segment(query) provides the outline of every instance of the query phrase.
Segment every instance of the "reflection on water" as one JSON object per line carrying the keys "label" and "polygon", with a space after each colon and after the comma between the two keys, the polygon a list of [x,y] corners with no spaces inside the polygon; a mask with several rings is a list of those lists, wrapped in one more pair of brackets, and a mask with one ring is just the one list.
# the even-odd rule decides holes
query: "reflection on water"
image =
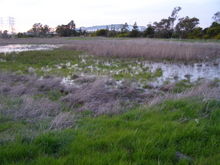
{"label": "reflection on water", "polygon": [[145,62],[145,64],[144,65],[149,67],[152,71],[156,70],[157,68],[161,68],[163,72],[163,75],[157,79],[154,83],[159,85],[164,83],[166,81],[173,82],[181,80],[186,79],[190,80],[192,82],[196,81],[201,78],[210,80],[217,79],[215,78],[220,79],[220,59],[218,59],[214,62],[208,62],[189,64],[188,65],[182,64],[160,63],[149,62]]}
{"label": "reflection on water", "polygon": [[5,53],[5,54],[13,52],[19,52],[28,51],[43,50],[50,50],[60,47],[56,45],[40,44],[12,44],[10,45],[0,46],[0,53]]}

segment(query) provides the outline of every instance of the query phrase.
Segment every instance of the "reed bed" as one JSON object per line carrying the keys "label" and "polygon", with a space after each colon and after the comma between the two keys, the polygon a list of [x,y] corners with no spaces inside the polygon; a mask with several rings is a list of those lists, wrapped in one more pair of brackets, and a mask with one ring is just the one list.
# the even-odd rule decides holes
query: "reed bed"
{"label": "reed bed", "polygon": [[85,51],[93,55],[108,57],[134,58],[143,58],[149,60],[158,60],[181,61],[185,62],[196,61],[206,61],[218,58],[220,57],[220,44],[216,43],[191,43],[183,42],[167,41],[147,39],[134,39],[132,40],[105,40],[83,41],[76,41],[70,44],[64,46],[65,49],[80,50]]}

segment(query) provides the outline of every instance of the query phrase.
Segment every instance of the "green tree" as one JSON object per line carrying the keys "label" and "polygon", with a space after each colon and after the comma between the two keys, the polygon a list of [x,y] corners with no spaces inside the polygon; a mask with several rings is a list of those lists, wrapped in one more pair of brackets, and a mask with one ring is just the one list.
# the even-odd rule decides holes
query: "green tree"
{"label": "green tree", "polygon": [[1,35],[2,35],[2,38],[10,38],[9,34],[8,36],[8,31],[6,30],[5,29]]}
{"label": "green tree", "polygon": [[196,28],[199,23],[199,19],[195,17],[191,18],[190,19],[187,15],[187,17],[180,18],[178,23],[175,28],[176,30],[177,36],[179,36],[181,38],[187,38],[190,33],[192,33],[195,28]]}
{"label": "green tree", "polygon": [[155,32],[156,32],[155,36],[158,38],[170,38],[172,35],[171,25],[171,21],[168,19],[163,19],[159,22],[154,22]]}
{"label": "green tree", "polygon": [[203,29],[201,27],[197,27],[195,28],[194,28],[192,32],[188,34],[188,38],[194,39],[198,39],[203,38],[204,33],[203,35]]}
{"label": "green tree", "polygon": [[170,17],[168,19],[169,23],[170,21],[169,25],[170,25],[169,29],[171,32],[173,37],[174,30],[175,32],[174,26],[176,19],[177,21],[179,11],[182,9],[182,8],[178,6],[179,7],[175,7],[172,12]]}
{"label": "green tree", "polygon": [[50,27],[48,25],[44,25],[41,30],[41,32],[43,35],[47,35],[48,32],[50,32]]}
{"label": "green tree", "polygon": [[216,12],[212,18],[214,19],[214,21],[220,24],[220,12],[218,12],[220,11]]}
{"label": "green tree", "polygon": [[129,32],[129,27],[127,23],[127,21],[122,27],[121,31],[122,33],[126,33]]}
{"label": "green tree", "polygon": [[178,17],[178,13],[181,9],[181,7],[175,7],[172,12],[170,17],[169,15],[169,17],[165,19],[165,18],[163,19],[159,22],[154,22],[155,36],[159,38],[171,38],[173,35],[174,31],[174,27],[175,21],[176,21]]}
{"label": "green tree", "polygon": [[154,27],[150,24],[148,24],[146,29],[143,34],[144,37],[153,38],[154,37],[155,31]]}
{"label": "green tree", "polygon": [[59,25],[58,27],[57,25],[56,31],[59,35],[60,36],[67,37],[73,35],[74,31],[69,28],[69,26],[65,25]]}
{"label": "green tree", "polygon": [[40,23],[35,23],[32,27],[28,32],[34,33],[33,34],[35,37],[46,36],[49,31],[50,31],[50,27],[48,25],[44,25],[44,26]]}
{"label": "green tree", "polygon": [[40,23],[35,23],[32,27],[28,32],[32,32],[34,35],[35,36],[40,36],[41,30],[42,32],[43,25]]}
{"label": "green tree", "polygon": [[99,29],[101,30],[97,30],[95,34],[97,36],[107,37],[109,30],[105,29]]}
{"label": "green tree", "polygon": [[129,35],[131,37],[139,37],[140,35],[140,34],[136,21],[133,26],[133,28]]}
{"label": "green tree", "polygon": [[213,22],[211,26],[207,29],[206,34],[206,38],[211,38],[220,39],[220,24],[216,22]]}

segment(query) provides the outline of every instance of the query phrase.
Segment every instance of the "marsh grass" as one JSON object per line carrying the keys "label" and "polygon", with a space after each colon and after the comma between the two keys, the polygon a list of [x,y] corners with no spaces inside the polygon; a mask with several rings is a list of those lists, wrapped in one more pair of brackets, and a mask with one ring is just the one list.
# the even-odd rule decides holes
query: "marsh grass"
{"label": "marsh grass", "polygon": [[173,62],[179,61],[183,62],[204,61],[210,60],[212,59],[219,58],[220,46],[218,43],[203,43],[195,42],[197,43],[189,42],[183,42],[167,41],[159,40],[139,39],[134,40],[106,40],[98,41],[100,40],[90,41],[76,41],[75,43],[68,46],[64,46],[66,49],[81,50],[89,52],[91,54],[99,56],[111,57],[132,58],[136,57],[143,58],[149,60],[157,60],[155,61],[167,60]]}
{"label": "marsh grass", "polygon": [[[10,164],[14,163],[25,164],[75,164],[79,165],[88,164],[141,164],[173,164],[198,164],[205,165],[210,163],[214,165],[219,164],[219,160],[220,138],[218,133],[219,129],[220,115],[220,101],[211,100],[206,102],[196,99],[181,99],[179,100],[168,100],[162,104],[147,108],[136,108],[126,113],[120,115],[106,116],[100,116],[96,118],[90,117],[86,115],[82,120],[78,121],[76,129],[70,129],[43,134],[30,141],[25,138],[12,142],[1,144],[0,156],[1,164]],[[190,160],[178,157],[176,153],[180,153],[190,158]]]}
{"label": "marsh grass", "polygon": [[99,57],[90,55],[86,55],[85,52],[79,51],[75,51],[58,49],[51,51],[32,51],[28,52],[14,53],[5,55],[0,53],[0,59],[4,60],[4,62],[0,62],[0,70],[16,72],[22,74],[36,74],[39,76],[55,75],[56,76],[70,76],[75,74],[81,75],[79,74],[95,75],[99,75],[110,76],[119,80],[125,79],[146,80],[151,80],[156,78],[162,76],[162,71],[159,67],[155,72],[150,71],[149,68],[145,68],[139,64],[140,59],[130,59],[124,60],[119,58]]}
{"label": "marsh grass", "polygon": [[4,63],[4,62],[0,64],[1,68],[1,69],[5,69],[15,71],[19,70],[28,72],[27,71],[28,67],[39,68],[45,66],[50,66],[64,62],[71,61],[76,61],[77,59],[77,55],[81,54],[81,52],[77,51],[66,51],[64,52],[60,50],[56,50],[52,51],[33,51],[27,52],[15,53],[4,55],[6,54],[0,54],[0,58],[5,60],[8,62]]}

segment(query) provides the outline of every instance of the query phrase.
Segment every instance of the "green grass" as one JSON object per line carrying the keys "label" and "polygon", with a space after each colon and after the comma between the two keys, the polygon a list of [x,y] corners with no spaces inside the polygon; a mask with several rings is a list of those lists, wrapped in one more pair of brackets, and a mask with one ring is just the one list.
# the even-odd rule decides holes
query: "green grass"
{"label": "green grass", "polygon": [[82,165],[87,164],[91,165],[116,164],[126,165],[130,164],[135,165],[147,164],[152,165],[157,164],[169,165],[176,164],[174,165],[190,164],[188,160],[178,160],[175,155],[176,152],[180,152],[192,158],[191,164],[205,165],[218,165],[220,162],[220,102],[213,100],[204,102],[194,98],[189,99],[175,100],[169,100],[161,104],[150,107],[137,108],[120,115],[93,117],[86,115],[77,123],[75,128],[66,130],[49,132],[41,135],[31,140],[24,138],[18,138],[14,141],[1,144],[0,157],[0,164],[38,164],[42,165],[47,164],[71,164]]}
{"label": "green grass", "polygon": [[[30,68],[33,68],[36,74],[40,76],[52,75],[59,76],[70,76],[74,74],[80,74],[82,73],[94,75],[104,75],[111,76],[119,80],[124,79],[133,79],[141,81],[144,80],[151,80],[157,77],[162,76],[162,70],[158,68],[155,72],[151,72],[148,68],[144,68],[139,62],[144,59],[128,59],[126,60],[118,58],[97,57],[85,55],[85,52],[67,50],[57,49],[50,51],[33,51],[17,53],[13,53],[5,55],[0,53],[0,59],[5,62],[0,62],[0,70],[7,71],[17,72],[22,74],[26,74],[30,72]],[[135,72],[139,69],[137,73]]]}
{"label": "green grass", "polygon": [[19,70],[23,72],[27,71],[28,68],[31,67],[38,69],[42,67],[50,66],[48,67],[50,67],[56,64],[60,64],[61,63],[70,61],[77,62],[78,60],[78,55],[82,53],[83,52],[75,51],[65,51],[57,49],[58,50],[48,51],[36,51],[22,52],[18,54],[17,53],[7,54],[9,55],[0,54],[0,58],[6,60],[6,62],[1,62],[0,64],[0,68],[3,69],[13,71],[17,71]]}
{"label": "green grass", "polygon": [[193,83],[192,83],[188,80],[182,80],[176,83],[174,88],[173,88],[172,92],[176,93],[180,93],[186,90],[196,86],[197,85],[199,84]]}

